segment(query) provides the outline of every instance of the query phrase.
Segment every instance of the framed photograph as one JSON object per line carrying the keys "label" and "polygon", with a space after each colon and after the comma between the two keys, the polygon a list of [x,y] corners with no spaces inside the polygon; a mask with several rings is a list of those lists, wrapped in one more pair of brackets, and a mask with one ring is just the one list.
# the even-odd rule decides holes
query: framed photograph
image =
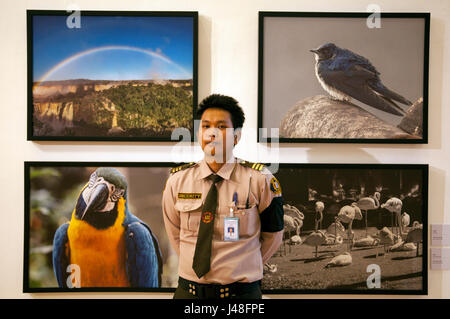
{"label": "framed photograph", "polygon": [[198,16],[198,12],[62,11],[27,10],[28,67],[28,140],[39,141],[178,141],[189,132],[193,140],[194,114],[197,103]]}
{"label": "framed photograph", "polygon": [[[24,272],[23,291],[28,292],[96,291],[173,291],[177,284],[177,256],[169,244],[164,225],[161,205],[162,193],[171,168],[177,164],[165,163],[125,163],[25,162],[25,229]],[[99,190],[102,185],[106,185],[109,190],[115,189],[109,197],[115,201],[110,212],[100,213],[86,207],[102,206],[94,203],[102,200],[107,202],[108,196],[101,196]],[[133,270],[141,276],[139,269],[145,269],[156,277],[140,282],[133,279]],[[133,240],[138,238],[147,246],[140,249]],[[139,226],[141,230],[141,237],[138,231],[130,228]],[[137,258],[137,250],[146,255]],[[108,213],[112,216],[109,221],[105,220]]]}
{"label": "framed photograph", "polygon": [[262,286],[264,293],[372,294],[427,294],[427,213],[428,165],[338,164],[281,164],[275,175],[281,185],[284,203],[285,232],[282,245],[264,267]]}
{"label": "framed photograph", "polygon": [[[294,294],[312,293],[325,294],[345,293],[370,294],[427,294],[427,209],[428,165],[399,165],[281,164],[274,174],[280,183],[284,200],[285,226],[283,243],[264,267],[263,292],[267,294],[279,293]],[[178,256],[170,246],[164,225],[161,206],[162,194],[170,168],[181,164],[165,163],[25,162],[25,166],[24,292],[111,291],[143,291],[174,292],[178,281]],[[129,236],[128,225],[137,223],[146,234],[152,234],[154,249],[144,255],[158,261],[148,263],[144,268],[154,272],[159,281],[133,282],[133,271],[124,272],[123,267],[134,268],[124,256],[135,256],[127,244],[121,258],[117,243],[101,240],[99,229],[113,229],[129,243],[136,235]],[[85,189],[96,189],[104,183],[113,179],[117,213],[112,220],[100,223],[83,202],[98,202],[90,198],[103,198],[98,195],[89,195]],[[90,276],[99,264],[103,275]],[[91,227],[79,224],[80,215]],[[92,251],[96,254],[90,263],[86,261]],[[64,240],[64,230],[70,243]],[[111,192],[114,188],[109,184],[107,189]],[[126,205],[119,205],[124,198]]]}
{"label": "framed photograph", "polygon": [[282,143],[404,143],[423,144],[428,143],[428,78],[430,13],[342,13],[300,12],[259,12],[258,121],[258,141],[264,143],[276,138]]}

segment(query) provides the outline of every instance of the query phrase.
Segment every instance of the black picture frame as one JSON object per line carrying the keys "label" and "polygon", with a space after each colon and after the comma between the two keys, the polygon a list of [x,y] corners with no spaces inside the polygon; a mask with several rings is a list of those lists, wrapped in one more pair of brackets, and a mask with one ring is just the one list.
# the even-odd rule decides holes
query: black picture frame
{"label": "black picture frame", "polygon": [[[369,29],[365,22],[373,18],[373,12],[277,12],[259,11],[258,78],[258,143],[270,143],[272,139],[281,143],[328,143],[405,144],[428,144],[428,96],[430,25],[430,13],[380,13],[381,28]],[[394,91],[399,87],[404,88],[414,78],[408,75],[396,81],[394,87],[389,87],[393,79],[382,75],[387,69],[401,75],[402,69],[392,62],[379,66],[378,62],[392,53],[393,58],[402,61],[407,59],[399,53],[393,55],[397,47],[390,42],[383,45],[384,37],[397,21],[403,26],[389,41],[400,35],[400,43],[406,36],[412,21],[418,25],[413,24],[420,34],[410,42],[419,43],[418,47],[413,49],[415,61],[414,68],[417,72],[414,82],[419,89],[411,99],[413,104],[407,119],[378,110],[353,98],[350,104],[343,102],[327,114],[329,101],[337,103],[334,99],[330,101],[329,95],[322,87],[314,71],[315,63],[314,54],[308,51],[330,42],[343,49],[347,49],[368,59],[378,71],[381,71],[380,78],[385,85]],[[350,115],[358,122],[359,131],[353,130],[352,124],[342,120]],[[362,130],[366,124],[380,128],[377,134]],[[369,49],[381,46],[376,59],[372,55]],[[271,134],[271,128],[279,128],[279,136]],[[323,94],[328,100],[311,100]],[[310,108],[322,105],[322,112]],[[346,105],[345,113],[339,109],[342,104]],[[388,21],[389,28],[383,25]],[[384,29],[386,33],[380,36]],[[401,86],[398,81],[404,81]],[[415,116],[414,122],[410,121]]]}
{"label": "black picture frame", "polygon": [[[198,11],[93,11],[27,10],[27,141],[97,141],[170,142],[185,141],[189,131],[192,142],[194,139],[194,117],[198,102]],[[71,46],[72,52],[59,59],[54,58],[46,69],[39,69],[39,74],[47,72],[37,80],[35,69],[39,64],[35,61],[35,50],[47,50],[42,46],[50,41],[59,52],[61,44],[58,39],[62,37],[55,32],[55,37],[40,43],[35,39],[36,29],[34,21],[36,17],[47,17],[50,25],[56,23],[51,18],[60,18],[67,24],[71,16],[77,12],[83,30],[83,20],[88,18],[97,23],[102,19],[111,19],[97,28],[89,28],[96,30],[107,36],[109,40],[101,41],[102,35],[93,39],[92,34],[82,35],[93,43],[85,44],[82,36],[76,39],[81,41]],[[48,80],[49,86],[40,97],[33,97],[33,88],[45,83],[41,78],[46,78],[57,70],[67,68],[69,61],[79,63],[79,58],[101,54],[111,54],[115,50],[115,54],[137,54],[152,59],[148,64],[148,78],[131,79],[126,69],[117,70],[113,77],[125,77],[102,80],[98,78],[89,79],[89,76],[96,76],[95,67],[103,62],[99,58],[84,65],[81,72],[87,72],[85,76],[78,77],[76,72],[72,70],[74,79]],[[171,29],[175,40],[161,33],[156,41],[166,47],[145,47],[154,40],[145,41],[145,29],[154,21],[164,21]],[[143,105],[129,103],[131,108],[126,116],[120,117],[119,101],[131,101],[134,97],[143,99]],[[137,60],[124,55],[120,63],[129,65],[138,76],[145,74],[141,65],[133,64]],[[152,112],[141,118],[132,115],[140,114],[149,100],[145,100],[146,94],[154,100]],[[114,18],[123,23],[109,34],[105,29]],[[129,122],[125,128],[121,128],[120,121],[131,120],[141,119],[140,125]],[[163,50],[172,45],[170,49],[182,63],[165,54]],[[118,92],[126,86],[138,87],[139,92]],[[110,100],[112,95],[105,96],[109,88],[118,90],[110,94],[115,94],[117,101]],[[35,101],[42,102],[39,110],[43,110],[36,118]],[[171,102],[157,100],[164,94],[173,98]],[[165,118],[167,111],[163,110],[164,103],[174,110]],[[48,101],[62,104],[53,108],[45,105]],[[75,106],[84,102],[85,109],[76,111]],[[161,31],[161,25],[156,25],[150,34]],[[53,25],[42,38],[56,30]],[[175,128],[181,128],[180,134],[171,134]],[[119,58],[113,56],[103,59],[107,61]],[[64,111],[72,114],[68,121]],[[68,97],[67,93],[74,95],[74,100]],[[103,70],[109,70],[106,62]],[[72,26],[71,33],[78,29]],[[91,109],[99,114],[90,113]],[[159,114],[157,118],[150,114]],[[98,42],[99,48],[93,47]],[[183,67],[187,62],[188,68]],[[133,40],[128,41],[132,35]],[[40,23],[45,26],[45,21]],[[188,37],[182,37],[187,33]]]}
{"label": "black picture frame", "polygon": [[[268,294],[326,294],[399,295],[428,295],[428,180],[429,166],[425,164],[302,164],[280,163],[278,171],[274,175],[281,185],[283,196],[285,215],[295,216],[286,205],[294,206],[301,211],[303,216],[300,236],[303,242],[299,245],[286,237],[287,224],[285,220],[285,232],[282,245],[267,263],[262,283],[263,293]],[[380,205],[392,197],[399,197],[411,189],[411,185],[418,186],[414,195],[408,195],[402,200],[403,210],[409,211],[410,227],[416,219],[421,222],[422,241],[419,245],[421,252],[416,251],[388,252],[380,257],[377,250],[382,244],[366,247],[356,247],[360,239],[367,238],[367,233],[374,238],[386,227],[391,229],[391,213]],[[345,234],[343,243],[336,246],[327,242],[316,251],[306,243],[309,237],[314,231],[317,214],[315,205],[319,201],[324,202],[323,218],[318,229],[328,237],[336,228],[330,230],[335,218],[343,207],[359,205],[358,186],[365,186],[366,197],[372,197],[375,188],[382,184],[381,197],[378,209],[366,211],[361,208],[361,220],[354,219],[353,228],[355,242],[352,248],[344,248],[339,245],[346,245]],[[381,288],[369,288],[367,283],[371,274],[366,266],[377,263],[382,259],[392,265],[380,263],[381,275]],[[349,266],[338,267],[326,266],[341,254],[347,250],[354,258]],[[343,189],[349,196],[336,201],[342,194],[339,188],[340,183],[344,183]],[[408,266],[402,270],[404,261],[415,261],[414,266],[408,270]],[[385,274],[393,266],[399,273]],[[272,265],[276,266],[277,272],[271,273]],[[353,267],[357,268],[358,272],[349,273]],[[394,284],[403,279],[407,281],[403,284]],[[337,278],[336,282],[330,281],[330,277]],[[290,249],[289,246],[289,241],[294,245]],[[344,225],[347,232],[349,225]],[[329,270],[334,271],[330,276]],[[310,198],[311,194],[317,198]],[[345,267],[350,267],[346,272]]]}
{"label": "black picture frame", "polygon": [[[51,174],[45,173],[47,169],[67,169],[63,176],[67,176],[72,179],[71,185],[77,185],[73,182],[73,178],[78,179],[83,176],[82,169],[91,168],[90,174],[98,167],[112,167],[120,169],[134,168],[139,169],[153,168],[158,169],[159,173],[162,171],[166,172],[168,177],[170,168],[181,164],[165,162],[156,162],[152,163],[138,162],[61,162],[25,161],[24,166],[25,186],[24,184],[25,204],[24,241],[24,260],[23,283],[23,292],[36,293],[67,292],[159,292],[163,293],[168,292],[174,292],[175,288],[167,287],[150,288],[142,287],[97,287],[59,288],[52,267],[51,256],[48,251],[37,253],[46,255],[47,262],[44,263],[47,270],[53,273],[52,277],[53,285],[49,287],[33,284],[35,280],[31,274],[30,270],[33,265],[33,260],[32,256],[34,248],[31,238],[33,237],[33,224],[31,211],[33,208],[32,198],[33,194],[32,187],[32,170],[35,169],[39,170],[44,169],[44,180],[52,178]],[[149,226],[159,243],[159,247],[164,257],[165,252],[159,235],[161,231],[165,232],[164,227],[160,227],[152,225],[152,221],[146,220],[130,208],[131,212]],[[154,190],[161,197],[165,180]],[[47,234],[47,247],[53,244],[50,238],[53,238],[54,234]],[[155,176],[152,179],[147,181],[150,188],[155,187]],[[133,205],[130,195],[128,193],[128,204]],[[162,214],[158,214],[160,218],[159,222],[162,222]],[[128,187],[130,188],[132,182],[128,180]],[[70,219],[70,213],[65,216]],[[63,224],[59,221],[57,227]],[[38,214],[41,214],[38,208]],[[86,183],[85,179],[82,184]]]}
{"label": "black picture frame", "polygon": [[[278,168],[273,174],[280,181],[285,205],[301,207],[304,215],[303,226],[300,234],[304,239],[312,232],[311,228],[314,223],[314,214],[311,210],[316,201],[310,201],[308,188],[313,184],[318,187],[320,199],[325,202],[324,219],[324,229],[329,227],[330,215],[336,213],[334,205],[342,206],[349,205],[348,198],[337,203],[328,204],[331,187],[335,180],[343,181],[347,190],[346,182],[363,183],[367,193],[375,185],[375,181],[382,183],[388,197],[409,190],[411,185],[416,185],[414,196],[421,199],[419,209],[414,203],[409,205],[412,223],[414,218],[421,221],[423,232],[420,253],[415,251],[391,252],[373,256],[382,245],[362,248],[352,248],[355,260],[353,265],[330,269],[322,267],[333,258],[329,256],[313,260],[313,248],[300,245],[290,247],[294,251],[283,256],[284,243],[269,261],[269,265],[277,263],[278,272],[265,272],[262,282],[263,294],[323,294],[428,295],[428,165],[424,164],[305,164],[281,163],[267,168]],[[159,162],[53,162],[32,161],[24,163],[25,188],[24,193],[25,210],[24,215],[24,251],[23,292],[174,292],[175,278],[171,287],[165,286],[158,288],[61,288],[30,284],[36,275],[36,259],[31,255],[37,253],[48,254],[37,249],[36,243],[30,239],[36,237],[36,227],[40,227],[41,236],[48,224],[48,215],[51,210],[41,209],[36,203],[36,195],[42,196],[46,188],[44,183],[51,175],[40,174],[40,169],[65,169],[65,176],[75,176],[84,182],[89,175],[79,173],[80,169],[86,168],[109,167],[137,169],[133,175],[150,183],[152,187],[146,188],[143,196],[157,195],[151,200],[158,203],[164,186],[164,182],[161,174],[148,178],[140,169],[154,169],[168,175],[170,167],[177,167],[181,163]],[[381,288],[362,289],[356,271],[353,279],[357,282],[342,283],[340,271],[344,274],[349,267],[357,267],[360,276],[368,277],[365,264],[371,264],[379,261],[392,266],[389,271],[394,272],[385,276],[381,264]],[[315,274],[311,273],[311,264],[319,272],[334,272],[340,286],[329,288],[320,287],[323,283],[317,282],[318,288],[308,287],[281,287],[279,285],[289,284],[290,280],[306,275],[312,278],[328,278],[319,273]],[[355,236],[359,236],[364,230],[360,224],[354,224]],[[395,288],[383,288],[387,284],[398,281],[404,282]],[[131,194],[139,187],[133,185],[134,181],[129,178],[128,183]],[[163,242],[161,233],[158,237],[163,253],[169,242]],[[320,254],[329,254],[332,246],[320,249]],[[374,218],[368,224],[372,233],[378,230],[374,228]],[[288,273],[285,266],[297,268],[298,272]],[[43,217],[43,221],[36,220],[36,212]],[[53,184],[52,188],[61,191],[59,184]],[[144,218],[136,213],[133,208],[132,213],[147,222]],[[162,227],[149,224],[152,230]],[[408,264],[410,268],[401,268],[403,264]],[[35,271],[33,276],[30,270],[31,265]],[[346,249],[341,243],[338,249]],[[301,269],[309,267],[308,273]],[[165,233],[165,227],[158,230]],[[129,196],[130,205],[134,205]],[[46,234],[50,239],[53,234]],[[72,181],[70,185],[78,185]]]}

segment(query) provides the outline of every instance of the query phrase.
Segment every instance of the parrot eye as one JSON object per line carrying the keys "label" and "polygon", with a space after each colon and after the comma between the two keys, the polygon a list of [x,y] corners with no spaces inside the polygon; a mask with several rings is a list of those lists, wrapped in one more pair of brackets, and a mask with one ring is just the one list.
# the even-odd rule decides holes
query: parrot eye
{"label": "parrot eye", "polygon": [[88,187],[91,188],[93,187],[97,179],[97,172],[95,172],[91,174],[89,181]]}
{"label": "parrot eye", "polygon": [[113,190],[113,192],[110,198],[111,198],[111,201],[115,202],[124,195],[124,190],[122,189],[116,189],[118,190]]}

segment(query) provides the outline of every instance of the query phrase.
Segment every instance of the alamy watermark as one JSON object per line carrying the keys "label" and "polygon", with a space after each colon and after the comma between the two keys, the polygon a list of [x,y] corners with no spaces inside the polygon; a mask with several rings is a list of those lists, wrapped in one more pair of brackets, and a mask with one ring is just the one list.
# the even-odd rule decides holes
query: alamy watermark
{"label": "alamy watermark", "polygon": [[366,21],[366,23],[367,27],[371,29],[376,28],[381,28],[381,7],[377,4],[369,4],[366,9],[367,12],[373,12],[373,13],[369,15]]}
{"label": "alamy watermark", "polygon": [[80,29],[81,27],[81,11],[79,6],[75,4],[69,4],[66,11],[71,14],[67,17],[66,22],[66,26],[70,29],[75,29],[73,28]]}

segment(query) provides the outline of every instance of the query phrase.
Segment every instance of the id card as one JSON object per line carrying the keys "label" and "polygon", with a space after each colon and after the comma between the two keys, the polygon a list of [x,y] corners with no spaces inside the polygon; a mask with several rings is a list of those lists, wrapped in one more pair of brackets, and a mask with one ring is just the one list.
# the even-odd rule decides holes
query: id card
{"label": "id card", "polygon": [[239,239],[239,218],[237,217],[226,217],[224,220],[224,241],[238,241]]}

